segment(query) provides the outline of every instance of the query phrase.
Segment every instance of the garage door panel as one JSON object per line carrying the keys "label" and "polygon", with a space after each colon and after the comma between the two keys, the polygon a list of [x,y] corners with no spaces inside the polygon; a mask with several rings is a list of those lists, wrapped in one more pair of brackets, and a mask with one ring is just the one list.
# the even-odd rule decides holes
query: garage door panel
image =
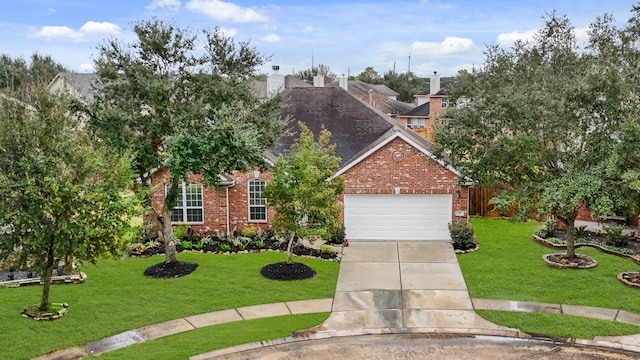
{"label": "garage door panel", "polygon": [[398,195],[346,194],[344,198],[345,208],[345,223],[347,238],[352,239],[425,240],[437,240],[450,239],[447,226],[451,219],[452,198],[450,194],[426,195]]}

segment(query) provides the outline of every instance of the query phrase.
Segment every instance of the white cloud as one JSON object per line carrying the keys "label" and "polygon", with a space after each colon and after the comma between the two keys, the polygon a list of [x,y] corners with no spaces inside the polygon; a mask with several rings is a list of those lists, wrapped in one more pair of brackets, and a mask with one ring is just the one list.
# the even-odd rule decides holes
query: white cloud
{"label": "white cloud", "polygon": [[[536,33],[539,29],[532,29],[522,32],[516,32],[502,33],[498,35],[497,40],[498,45],[505,48],[512,47],[515,43],[516,40],[521,40],[525,42],[529,42],[534,41],[534,37]],[[588,27],[581,27],[573,29],[576,39],[578,45],[584,45],[588,43],[589,37],[588,33],[589,29]]]}
{"label": "white cloud", "polygon": [[442,42],[426,42],[416,41],[411,44],[411,49],[412,53],[433,58],[439,58],[452,57],[471,54],[477,51],[477,48],[471,39],[451,36],[445,38]]}
{"label": "white cloud", "polygon": [[43,38],[51,40],[65,40],[70,41],[79,42],[84,40],[84,33],[72,29],[66,26],[44,26],[37,30],[32,30],[32,36],[37,37]]}
{"label": "white cloud", "polygon": [[190,0],[186,5],[189,10],[201,13],[210,17],[218,21],[226,21],[242,23],[255,22],[268,22],[268,17],[251,8],[242,7],[233,3],[216,0]]}
{"label": "white cloud", "polygon": [[152,10],[158,8],[169,8],[173,10],[178,10],[181,4],[181,1],[177,0],[152,0],[150,4],[146,6],[147,9],[151,9]]}
{"label": "white cloud", "polygon": [[112,34],[116,34],[120,32],[120,27],[115,24],[107,22],[101,22],[87,21],[80,29],[80,31],[86,33],[99,33],[103,34],[105,33]]}
{"label": "white cloud", "polygon": [[498,35],[497,40],[498,45],[502,47],[512,47],[518,39],[527,42],[533,40],[534,36],[538,29],[532,29],[522,32],[516,32],[502,33]]}
{"label": "white cloud", "polygon": [[281,39],[279,35],[273,33],[263,37],[262,40],[268,42],[279,42]]}
{"label": "white cloud", "polygon": [[313,31],[314,30],[312,26],[308,25],[306,26],[304,26],[302,30],[304,34],[305,33],[309,33]]}
{"label": "white cloud", "polygon": [[234,37],[237,33],[237,29],[233,28],[226,28],[220,27],[221,34],[225,36],[226,37]]}
{"label": "white cloud", "polygon": [[91,63],[81,63],[79,67],[79,72],[86,72],[90,73],[95,72],[95,69],[93,64]]}
{"label": "white cloud", "polygon": [[121,28],[113,23],[103,22],[87,21],[79,30],[75,30],[67,26],[44,26],[38,29],[32,28],[30,34],[32,37],[48,39],[49,40],[58,40],[80,42],[87,40],[87,35],[92,34],[118,34]]}
{"label": "white cloud", "polygon": [[55,13],[56,11],[56,9],[54,8],[49,8],[48,11],[50,13]]}

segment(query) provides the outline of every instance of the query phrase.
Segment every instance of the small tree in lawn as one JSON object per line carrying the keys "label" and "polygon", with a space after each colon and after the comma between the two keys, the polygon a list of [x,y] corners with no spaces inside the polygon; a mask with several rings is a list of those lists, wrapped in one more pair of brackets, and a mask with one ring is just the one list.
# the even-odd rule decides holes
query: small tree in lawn
{"label": "small tree in lawn", "polygon": [[273,180],[267,187],[265,193],[269,205],[275,209],[276,213],[272,222],[275,229],[286,229],[289,233],[290,237],[287,250],[287,263],[291,264],[295,237],[303,237],[315,236],[328,239],[341,226],[340,217],[342,206],[337,200],[344,189],[344,180],[340,177],[331,177],[337,172],[341,159],[335,156],[335,145],[330,144],[331,133],[323,127],[316,142],[313,134],[303,123],[299,123],[300,131],[300,138],[293,144],[287,157],[280,157],[276,162],[273,169]]}
{"label": "small tree in lawn", "polygon": [[77,122],[69,114],[69,102],[65,99],[49,94],[46,89],[40,88],[22,96],[21,100],[0,96],[0,166],[0,227],[4,228],[0,233],[0,258],[9,259],[12,265],[20,267],[26,266],[40,274],[44,285],[39,310],[45,312],[50,308],[49,297],[52,271],[61,260],[68,261],[75,259],[94,262],[100,257],[107,254],[116,255],[121,246],[120,237],[128,227],[129,217],[140,207],[135,197],[127,195],[126,189],[133,175],[130,164],[131,156],[118,156],[104,147],[92,142],[87,135],[77,130]]}

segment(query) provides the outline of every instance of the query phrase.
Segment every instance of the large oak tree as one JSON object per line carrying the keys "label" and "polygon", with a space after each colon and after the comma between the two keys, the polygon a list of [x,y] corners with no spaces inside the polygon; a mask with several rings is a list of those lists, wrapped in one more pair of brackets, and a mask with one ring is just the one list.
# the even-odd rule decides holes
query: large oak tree
{"label": "large oak tree", "polygon": [[136,23],[133,27],[136,37],[131,44],[113,38],[100,45],[95,64],[98,78],[96,101],[92,104],[89,125],[95,136],[116,149],[127,149],[135,152],[134,167],[137,177],[135,191],[150,193],[150,180],[156,172],[167,168],[171,169],[171,185],[160,211],[151,210],[159,232],[159,239],[164,244],[167,262],[176,262],[175,237],[172,230],[171,215],[181,183],[190,173],[203,175],[208,184],[215,185],[220,174],[262,165],[264,151],[273,145],[284,124],[271,116],[278,102],[278,98],[265,102],[259,102],[249,89],[248,80],[265,60],[246,42],[237,43],[220,29],[206,29],[199,35],[156,19]]}
{"label": "large oak tree", "polygon": [[523,218],[532,210],[553,215],[567,226],[567,256],[575,257],[574,228],[580,206],[586,206],[595,216],[611,214],[616,210],[631,215],[638,209],[639,159],[636,140],[640,137],[638,88],[637,82],[639,31],[638,7],[634,7],[634,16],[625,28],[616,28],[611,17],[607,15],[597,18],[589,28],[589,42],[584,47],[576,41],[575,33],[568,18],[554,13],[545,16],[543,26],[530,42],[518,41],[510,50],[493,45],[486,48],[484,65],[472,72],[460,72],[451,90],[452,97],[461,105],[446,112],[446,125],[437,128],[437,140],[467,176],[486,186],[499,186],[503,188],[491,201],[499,208],[514,207],[518,209],[517,217]]}

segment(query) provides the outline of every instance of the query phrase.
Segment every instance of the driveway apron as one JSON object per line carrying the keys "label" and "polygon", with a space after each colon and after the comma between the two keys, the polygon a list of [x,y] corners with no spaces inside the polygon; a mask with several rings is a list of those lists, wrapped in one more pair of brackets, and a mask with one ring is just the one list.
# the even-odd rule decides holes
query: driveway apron
{"label": "driveway apron", "polygon": [[482,319],[476,314],[452,245],[447,241],[350,241],[350,246],[344,249],[331,316],[319,327],[326,331],[357,330],[374,333],[387,330],[412,332],[433,331],[484,331],[509,330]]}

